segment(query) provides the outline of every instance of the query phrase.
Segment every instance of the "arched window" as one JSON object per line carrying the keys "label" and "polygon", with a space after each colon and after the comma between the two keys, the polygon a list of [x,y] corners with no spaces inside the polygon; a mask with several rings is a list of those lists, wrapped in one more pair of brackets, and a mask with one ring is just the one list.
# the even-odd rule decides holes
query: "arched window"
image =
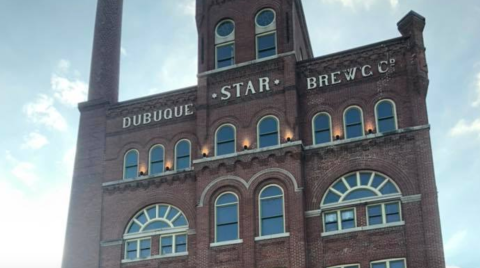
{"label": "arched window", "polygon": [[233,125],[227,124],[229,125],[224,125],[219,128],[216,133],[216,155],[218,156],[235,153],[236,151],[236,131]]}
{"label": "arched window", "polygon": [[178,171],[190,168],[191,162],[191,150],[190,141],[186,140],[182,140],[177,143],[175,150],[176,159],[175,166],[177,171]]}
{"label": "arched window", "polygon": [[397,124],[396,115],[396,111],[394,102],[390,100],[382,100],[376,104],[375,111],[377,121],[377,129],[379,133],[383,133],[396,130],[398,128]]}
{"label": "arched window", "polygon": [[270,9],[262,9],[257,15],[255,19],[256,50],[257,59],[265,58],[277,55],[277,48],[276,25],[276,14],[274,10]]}
{"label": "arched window", "polygon": [[138,152],[137,150],[130,150],[125,154],[124,161],[124,179],[133,179],[137,178],[139,173],[138,168],[139,165]]}
{"label": "arched window", "polygon": [[370,171],[361,171],[346,175],[335,181],[327,191],[322,201],[323,219],[325,232],[341,231],[357,227],[357,207],[352,207],[352,204],[359,204],[358,200],[368,200],[369,203],[363,211],[367,210],[367,226],[379,225],[396,224],[401,222],[401,208],[399,198],[401,192],[395,183],[389,178],[384,175]]}
{"label": "arched window", "polygon": [[[158,204],[146,208],[137,213],[129,223],[125,232],[124,237],[126,241],[125,252],[125,259],[130,260],[147,258],[153,255],[158,255],[162,256],[187,252],[187,238],[188,222],[184,214],[178,209],[170,205],[164,204]],[[159,236],[160,246],[159,252],[152,252],[152,245],[151,247],[152,236]]]}
{"label": "arched window", "polygon": [[269,185],[262,189],[259,195],[259,199],[260,225],[260,236],[264,236],[285,233],[284,213],[284,196],[282,188],[276,185]]}
{"label": "arched window", "polygon": [[355,106],[347,109],[344,114],[344,118],[345,134],[347,139],[352,138],[364,136],[363,117],[363,113],[362,111],[359,107]]}
{"label": "arched window", "polygon": [[234,194],[229,192],[223,194],[218,197],[215,203],[215,242],[219,242],[230,241],[239,239],[238,209],[238,197]]}
{"label": "arched window", "polygon": [[231,66],[235,64],[235,23],[231,20],[222,20],[217,26],[215,30],[215,40],[216,68],[221,68]]}
{"label": "arched window", "polygon": [[279,145],[280,141],[279,136],[279,123],[277,118],[272,116],[267,116],[260,120],[258,124],[258,138],[259,148],[262,148],[272,146]]}
{"label": "arched window", "polygon": [[149,169],[150,175],[160,174],[164,172],[164,147],[161,145],[156,145],[151,148],[150,152],[150,156]]}
{"label": "arched window", "polygon": [[314,144],[320,144],[330,142],[332,141],[331,122],[331,118],[329,114],[325,113],[320,113],[313,118],[313,132]]}

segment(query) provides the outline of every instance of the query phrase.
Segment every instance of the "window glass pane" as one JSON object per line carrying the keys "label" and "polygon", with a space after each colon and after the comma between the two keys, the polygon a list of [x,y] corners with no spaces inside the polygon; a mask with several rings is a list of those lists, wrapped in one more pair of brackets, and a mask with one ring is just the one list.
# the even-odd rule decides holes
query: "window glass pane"
{"label": "window glass pane", "polygon": [[325,232],[337,231],[338,229],[338,223],[336,222],[334,223],[329,223],[325,224],[325,228],[326,228]]}
{"label": "window glass pane", "polygon": [[137,166],[133,166],[135,167],[129,167],[125,169],[125,179],[132,179],[137,178],[138,174],[138,171]]}
{"label": "window glass pane", "polygon": [[217,48],[217,58],[219,62],[225,60],[230,59],[234,57],[234,44],[227,44],[229,45],[219,46]]}
{"label": "window glass pane", "polygon": [[140,258],[145,258],[150,257],[151,253],[150,252],[150,248],[146,249],[144,249],[140,250]]}
{"label": "window glass pane", "polygon": [[346,210],[348,211],[343,211],[341,212],[342,222],[342,229],[346,229],[355,228],[355,217],[354,210]]}
{"label": "window glass pane", "polygon": [[342,200],[346,201],[353,200],[370,197],[377,196],[377,194],[376,194],[370,190],[364,189],[359,189],[351,192]]}
{"label": "window glass pane", "polygon": [[283,215],[283,198],[274,198],[272,199],[266,199],[261,201],[261,214],[262,218],[270,217],[279,216]]}
{"label": "window glass pane", "polygon": [[156,162],[151,164],[151,169],[150,174],[154,175],[155,174],[159,174],[164,172],[164,166],[163,161],[161,162]]}
{"label": "window glass pane", "polygon": [[326,129],[330,129],[330,121],[328,116],[326,115],[320,115],[316,117],[314,121],[315,131],[326,130]]}
{"label": "window glass pane", "polygon": [[387,101],[384,101],[377,105],[377,114],[379,118],[380,119],[394,116],[393,111],[393,107],[391,103]]}
{"label": "window glass pane", "polygon": [[222,37],[224,37],[228,36],[233,33],[233,32],[235,28],[234,24],[230,21],[223,21],[217,28],[217,34]]}
{"label": "window glass pane", "polygon": [[374,263],[376,264],[372,264],[372,268],[387,268],[386,263]]}
{"label": "window glass pane", "polygon": [[275,33],[274,33],[266,35],[260,36],[257,38],[258,46],[258,58],[262,58],[276,55],[276,42]]}
{"label": "window glass pane", "polygon": [[185,244],[186,244],[186,235],[177,235],[175,239],[176,241],[176,245]]}
{"label": "window glass pane", "polygon": [[361,123],[361,113],[359,109],[357,108],[352,108],[348,110],[345,115],[345,124],[348,125],[356,124]]}
{"label": "window glass pane", "polygon": [[218,156],[223,155],[235,153],[235,144],[232,140],[232,142],[221,143],[217,144],[217,154]]}
{"label": "window glass pane", "polygon": [[222,142],[234,140],[234,128],[230,126],[224,126],[220,128],[217,133],[217,142]]}
{"label": "window glass pane", "polygon": [[370,179],[372,174],[370,173],[360,173],[360,181],[362,186],[364,186],[368,185]]}
{"label": "window glass pane", "polygon": [[136,259],[137,257],[137,252],[135,251],[131,252],[127,252],[127,259],[132,260]]}
{"label": "window glass pane", "polygon": [[185,156],[191,155],[190,154],[190,146],[189,142],[188,142],[184,140],[177,144],[176,152],[178,157]]}
{"label": "window glass pane", "polygon": [[150,256],[150,243],[151,243],[149,239],[147,240],[141,240],[140,243],[140,258],[145,258]]}
{"label": "window glass pane", "polygon": [[179,216],[175,221],[173,221],[174,228],[175,227],[186,226],[187,224],[186,217],[185,219],[184,215]]}
{"label": "window glass pane", "polygon": [[374,178],[371,186],[375,188],[376,188],[382,184],[380,183],[383,183],[385,179],[384,177],[376,174]]}
{"label": "window glass pane", "polygon": [[345,178],[345,179],[351,188],[353,188],[357,186],[357,174],[355,174],[357,173],[353,174]]}
{"label": "window glass pane", "polygon": [[127,153],[126,160],[124,161],[126,161],[125,165],[128,166],[134,166],[138,164],[137,162],[138,160],[138,155],[137,151],[131,151]]}
{"label": "window glass pane", "polygon": [[158,230],[159,229],[170,228],[170,225],[166,223],[161,221],[156,221],[158,222],[154,222],[147,225],[143,230],[144,231]]}
{"label": "window glass pane", "polygon": [[162,246],[162,253],[160,254],[165,255],[172,254],[173,252],[173,247],[171,246]]}
{"label": "window glass pane", "polygon": [[164,236],[161,238],[161,242],[162,246],[169,246],[173,245],[173,241],[172,236]]}
{"label": "window glass pane", "polygon": [[275,14],[270,10],[264,10],[258,15],[256,21],[258,25],[264,27],[269,25],[273,22],[275,18]]}
{"label": "window glass pane", "polygon": [[330,190],[325,198],[324,204],[329,204],[338,202],[340,200],[340,196],[331,191]]}
{"label": "window glass pane", "polygon": [[165,217],[169,220],[172,220],[179,212],[180,211],[176,209],[172,207],[171,207],[170,211],[167,217]]}
{"label": "window glass pane", "polygon": [[260,134],[270,133],[272,132],[276,132],[278,131],[277,127],[277,123],[276,119],[269,117],[262,120],[259,127]]}
{"label": "window glass pane", "polygon": [[141,223],[144,224],[148,221],[147,220],[146,215],[144,213],[140,213],[142,214],[138,215],[136,219]]}
{"label": "window glass pane", "polygon": [[398,191],[396,187],[393,183],[389,181],[381,188],[380,192],[385,195],[387,194],[391,194],[398,193]]}
{"label": "window glass pane", "polygon": [[137,248],[137,241],[133,241],[131,242],[127,242],[127,251],[133,251],[135,250],[136,252]]}
{"label": "window glass pane", "polygon": [[236,223],[234,224],[232,224],[217,226],[217,242],[221,242],[225,241],[236,240],[238,239],[238,224]]}
{"label": "window glass pane", "polygon": [[383,223],[382,216],[382,210],[380,205],[376,206],[372,206],[368,207],[369,223],[369,225],[374,225],[381,224]]}
{"label": "window glass pane", "polygon": [[223,194],[217,201],[217,205],[220,205],[232,203],[236,203],[238,201],[236,196],[232,194]]}
{"label": "window glass pane", "polygon": [[159,211],[158,215],[160,215],[157,217],[161,218],[165,218],[165,214],[167,211],[168,207],[166,206],[159,206]]}
{"label": "window glass pane", "polygon": [[153,208],[149,208],[147,211],[148,214],[150,219],[155,219],[156,217],[156,207],[151,207]]}
{"label": "window glass pane", "polygon": [[141,227],[137,223],[133,222],[132,223],[128,231],[128,233],[134,233],[139,232]]}
{"label": "window glass pane", "polygon": [[276,186],[269,186],[262,191],[261,198],[271,197],[275,196],[279,196],[283,195],[283,194],[280,188]]}
{"label": "window glass pane", "polygon": [[324,143],[331,142],[331,138],[330,131],[328,130],[326,131],[316,132],[315,135],[315,140],[316,144],[320,144]]}
{"label": "window glass pane", "polygon": [[262,234],[263,236],[268,235],[270,235],[282,233],[284,232],[283,221],[283,217],[277,217],[279,218],[274,218],[266,219],[262,220]]}
{"label": "window glass pane", "polygon": [[344,193],[348,190],[343,181],[344,180],[339,180],[333,187],[333,188],[341,193]]}
{"label": "window glass pane", "polygon": [[278,140],[278,133],[271,133],[273,134],[261,135],[260,138],[260,148],[261,148],[278,145],[279,141]]}
{"label": "window glass pane", "polygon": [[394,261],[390,262],[390,268],[405,268],[405,265],[404,260],[400,260],[398,261]]}
{"label": "window glass pane", "polygon": [[217,207],[217,224],[223,224],[239,222],[238,221],[237,205],[231,205],[229,206],[221,207]]}
{"label": "window glass pane", "polygon": [[386,213],[388,214],[399,213],[399,204],[397,203],[393,203],[391,204],[387,204],[385,207]]}
{"label": "window glass pane", "polygon": [[164,154],[163,147],[159,146],[156,146],[156,147],[152,149],[150,159],[153,162],[163,161],[163,156]]}
{"label": "window glass pane", "polygon": [[361,124],[359,124],[355,125],[347,126],[347,138],[352,138],[359,137],[363,136],[363,128]]}
{"label": "window glass pane", "polygon": [[187,157],[183,157],[177,158],[177,170],[181,170],[186,169],[190,167],[190,159],[187,155]]}
{"label": "window glass pane", "polygon": [[400,215],[398,214],[388,214],[390,215],[386,215],[386,219],[387,223],[398,222],[401,220],[400,217]]}
{"label": "window glass pane", "polygon": [[325,214],[325,232],[333,231],[337,231],[338,229],[337,212],[333,212],[335,213],[331,213]]}
{"label": "window glass pane", "polygon": [[396,130],[395,121],[395,120],[392,116],[392,118],[383,119],[379,119],[378,123],[379,127],[379,132],[382,133]]}
{"label": "window glass pane", "polygon": [[335,212],[333,213],[331,213],[325,214],[325,222],[328,223],[337,222],[337,213]]}
{"label": "window glass pane", "polygon": [[355,228],[355,224],[354,220],[349,220],[347,221],[342,221],[342,229],[345,230]]}

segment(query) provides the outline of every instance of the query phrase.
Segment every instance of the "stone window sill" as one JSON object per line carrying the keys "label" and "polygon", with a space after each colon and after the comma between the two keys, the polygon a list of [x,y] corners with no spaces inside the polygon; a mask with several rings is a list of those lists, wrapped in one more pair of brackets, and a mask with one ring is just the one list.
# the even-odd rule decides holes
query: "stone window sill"
{"label": "stone window sill", "polygon": [[255,241],[260,241],[273,239],[289,237],[290,235],[291,234],[287,232],[285,233],[270,235],[255,237]]}
{"label": "stone window sill", "polygon": [[164,255],[159,255],[153,256],[146,258],[130,260],[124,259],[126,260],[122,260],[122,263],[132,263],[146,261],[158,259],[162,259],[179,257],[188,256],[188,252],[181,252],[183,253],[179,253]]}
{"label": "stone window sill", "polygon": [[399,226],[404,226],[405,222],[403,221],[399,221],[401,222],[396,222],[392,223],[367,226],[363,226],[345,230],[327,232],[323,232],[321,235],[322,237],[326,237],[343,234],[351,233],[355,232],[373,230],[387,228]]}
{"label": "stone window sill", "polygon": [[243,243],[243,239],[239,239],[237,240],[233,240],[229,241],[219,242],[212,243],[211,242],[210,247],[219,247],[223,246],[234,245]]}

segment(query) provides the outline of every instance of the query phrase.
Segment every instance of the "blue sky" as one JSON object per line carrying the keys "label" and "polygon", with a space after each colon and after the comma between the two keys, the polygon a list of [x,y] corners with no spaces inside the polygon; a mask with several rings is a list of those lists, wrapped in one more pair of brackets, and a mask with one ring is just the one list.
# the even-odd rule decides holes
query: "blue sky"
{"label": "blue sky", "polygon": [[[0,266],[10,268],[60,268],[79,115],[76,104],[86,98],[92,45],[96,0],[0,0],[0,170],[0,210],[2,217],[0,228],[3,232],[3,241],[0,245]],[[480,256],[478,252],[480,212],[477,193],[480,189],[480,3],[475,0],[303,0],[315,55],[319,56],[399,36],[396,24],[408,11],[413,9],[427,18],[425,37],[431,81],[428,98],[435,164],[446,256],[449,268],[480,268]],[[125,100],[196,84],[196,35],[193,0],[125,0],[120,99]],[[28,244],[28,251],[19,250]]]}

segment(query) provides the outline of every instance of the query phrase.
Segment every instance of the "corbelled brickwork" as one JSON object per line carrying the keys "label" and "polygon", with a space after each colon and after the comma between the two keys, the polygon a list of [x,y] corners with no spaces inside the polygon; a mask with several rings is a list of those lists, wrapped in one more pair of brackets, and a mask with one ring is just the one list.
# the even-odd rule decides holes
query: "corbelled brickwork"
{"label": "corbelled brickwork", "polygon": [[[397,24],[402,36],[363,47],[317,58],[313,56],[300,0],[213,0],[197,1],[197,24],[199,35],[199,66],[198,85],[192,87],[129,101],[118,103],[118,65],[122,0],[99,0],[89,101],[80,105],[81,115],[78,145],[63,265],[64,268],[175,267],[248,267],[289,268],[312,267],[324,268],[347,264],[359,264],[362,268],[370,267],[371,261],[404,258],[408,268],[445,268],[426,104],[428,77],[423,36],[425,19],[412,11]],[[347,207],[355,209],[357,230],[328,234],[324,229],[322,200],[333,183],[344,175],[358,171],[371,171],[383,174],[395,182],[402,193],[393,199],[401,203],[402,223],[378,228],[368,227],[367,208],[371,201],[357,202]],[[157,256],[160,249],[159,235],[151,236],[151,258],[126,262],[124,235],[130,221],[141,210],[154,204],[169,204],[182,211],[188,222],[188,254],[163,258]],[[270,184],[280,185],[284,193],[286,234],[268,239],[260,237],[259,218],[259,196],[261,189]],[[224,192],[234,192],[239,198],[239,242],[215,246],[215,200]],[[278,55],[267,60],[255,60],[255,14],[264,8],[271,8],[276,12]],[[236,66],[215,71],[214,31],[218,22],[226,18],[234,20],[236,27]],[[279,119],[280,146],[259,149],[257,138],[257,124],[266,115],[273,115]],[[376,125],[375,104],[384,99],[395,101],[398,130],[384,134],[379,133]],[[236,154],[223,157],[215,157],[215,137],[217,129],[227,123],[236,127]],[[362,108],[365,137],[345,139],[343,112],[352,105]],[[320,112],[330,113],[333,142],[314,146],[311,120]],[[156,144],[163,144],[165,151],[165,165],[171,170],[159,175],[148,175],[149,151]],[[184,138],[191,142],[192,168],[175,172],[175,144]],[[124,155],[133,148],[139,152],[139,170],[143,172],[136,180],[123,180]],[[232,96],[227,99],[223,90],[227,85]]]}

